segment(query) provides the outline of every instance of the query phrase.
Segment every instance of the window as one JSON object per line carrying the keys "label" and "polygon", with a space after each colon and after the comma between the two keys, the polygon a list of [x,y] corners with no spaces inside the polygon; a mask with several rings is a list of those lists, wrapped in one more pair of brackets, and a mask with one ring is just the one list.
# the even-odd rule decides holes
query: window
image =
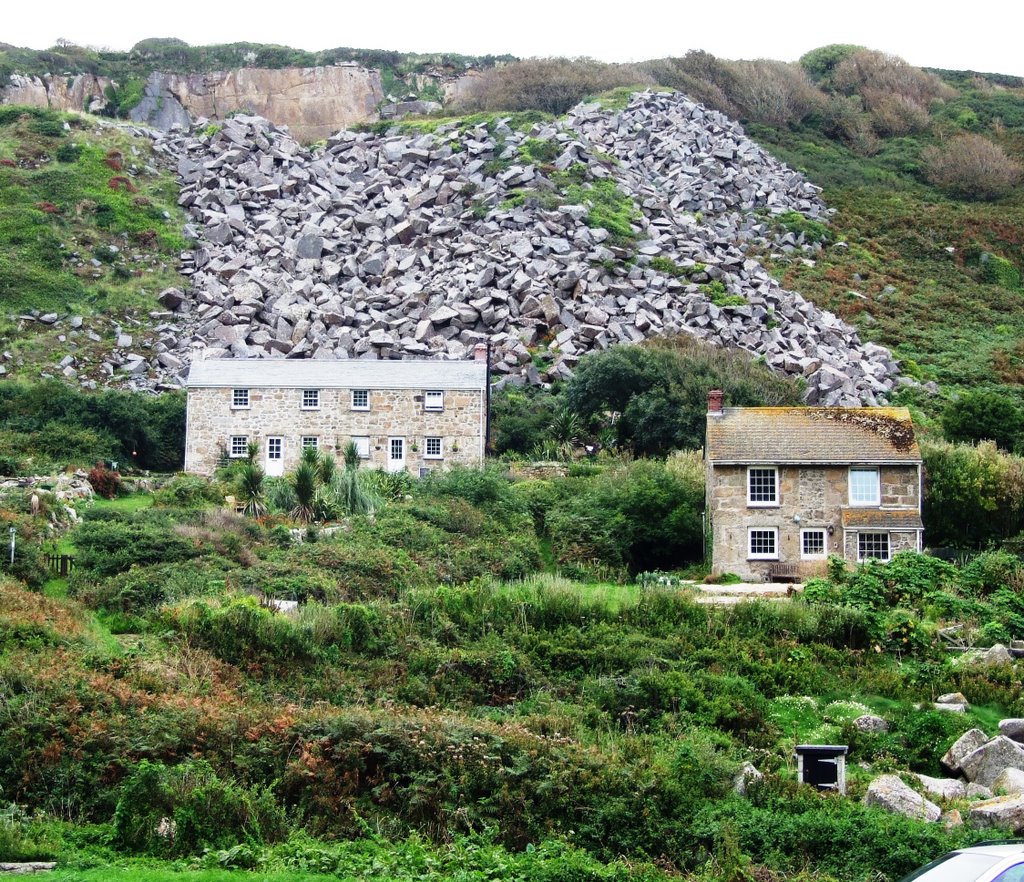
{"label": "window", "polygon": [[880,505],[880,486],[878,469],[872,468],[851,468],[849,474],[849,501],[851,506],[875,506]]}
{"label": "window", "polygon": [[366,436],[353,436],[351,439],[357,450],[359,458],[369,458],[370,454],[370,439]]}
{"label": "window", "polygon": [[439,437],[427,437],[425,440],[424,454],[425,458],[442,458],[442,439]]}
{"label": "window", "polygon": [[890,556],[889,534],[884,532],[870,533],[863,532],[858,534],[858,561],[873,559],[888,561]]}
{"label": "window", "polygon": [[431,411],[442,411],[444,408],[444,395],[443,391],[435,390],[431,390],[424,393],[424,410]]}
{"label": "window", "polygon": [[302,391],[301,409],[314,410],[320,408],[320,402],[319,389],[307,389]]}
{"label": "window", "polygon": [[279,437],[271,437],[267,439],[267,460],[281,460],[283,457],[283,439]]}
{"label": "window", "polygon": [[362,389],[360,390],[352,390],[351,397],[351,408],[355,410],[370,410],[369,399],[369,390]]}
{"label": "window", "polygon": [[751,528],[748,533],[748,559],[778,559],[778,528]]}
{"label": "window", "polygon": [[250,408],[250,400],[249,389],[245,388],[246,389],[232,389],[232,408]]}
{"label": "window", "polygon": [[748,506],[778,506],[777,477],[777,469],[773,467],[762,467],[756,468],[750,467],[747,472],[748,500]]}
{"label": "window", "polygon": [[239,458],[248,456],[248,436],[231,436],[230,441],[229,452],[230,458]]}
{"label": "window", "polygon": [[301,448],[311,448],[318,449],[319,445],[319,440],[317,436],[301,436]]}
{"label": "window", "polygon": [[826,533],[824,529],[806,529],[801,531],[801,557],[805,559],[823,559],[826,555]]}

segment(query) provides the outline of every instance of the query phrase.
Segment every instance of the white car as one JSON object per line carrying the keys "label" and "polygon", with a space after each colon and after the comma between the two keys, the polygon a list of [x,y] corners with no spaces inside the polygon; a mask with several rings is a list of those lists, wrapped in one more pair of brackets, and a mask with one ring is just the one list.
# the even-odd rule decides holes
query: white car
{"label": "white car", "polygon": [[988,842],[951,852],[924,866],[904,878],[901,882],[1024,882],[1024,840],[1005,841],[1007,840]]}

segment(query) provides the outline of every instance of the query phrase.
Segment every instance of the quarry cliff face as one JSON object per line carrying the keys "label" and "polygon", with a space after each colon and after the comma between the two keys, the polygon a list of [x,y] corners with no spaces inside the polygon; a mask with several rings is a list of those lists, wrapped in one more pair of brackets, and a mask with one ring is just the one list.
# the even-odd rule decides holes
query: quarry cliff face
{"label": "quarry cliff face", "polygon": [[111,79],[84,74],[71,77],[48,75],[44,77],[28,76],[13,74],[7,87],[0,89],[0,104],[16,104],[60,110],[89,111],[96,112],[105,106],[104,90],[111,85]]}
{"label": "quarry cliff face", "polygon": [[[329,66],[309,68],[247,68],[199,74],[153,73],[146,84],[144,99],[129,113],[132,120],[166,130],[176,123],[187,126],[199,116],[218,121],[236,112],[259,115],[279,126],[286,125],[297,140],[306,143],[326,138],[340,130],[361,122],[377,119],[377,107],[384,97],[379,71],[352,66]],[[14,74],[9,85],[0,91],[0,103],[47,107],[57,110],[99,112],[105,105],[104,92],[112,80],[91,75],[30,77]]]}
{"label": "quarry cliff face", "polygon": [[272,69],[246,68],[201,74],[153,74],[147,83],[145,99],[131,112],[131,119],[166,130],[175,122],[184,122],[187,117],[220,120],[235,112],[258,115],[280,126],[286,125],[297,140],[308,143],[326,138],[344,128],[377,118],[377,107],[384,98],[379,71],[347,66]]}

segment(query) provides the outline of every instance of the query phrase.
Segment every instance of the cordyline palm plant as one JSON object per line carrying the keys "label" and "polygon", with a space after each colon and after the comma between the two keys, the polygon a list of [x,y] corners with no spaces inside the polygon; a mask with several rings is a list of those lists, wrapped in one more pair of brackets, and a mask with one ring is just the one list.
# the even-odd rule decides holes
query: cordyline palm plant
{"label": "cordyline palm plant", "polygon": [[318,483],[318,468],[304,456],[290,479],[297,503],[290,512],[291,517],[301,522],[308,523],[314,519],[316,498]]}
{"label": "cordyline palm plant", "polygon": [[239,474],[239,495],[242,500],[244,514],[256,518],[264,516],[267,512],[266,497],[264,485],[264,472],[258,465],[251,461],[246,461],[241,467]]}

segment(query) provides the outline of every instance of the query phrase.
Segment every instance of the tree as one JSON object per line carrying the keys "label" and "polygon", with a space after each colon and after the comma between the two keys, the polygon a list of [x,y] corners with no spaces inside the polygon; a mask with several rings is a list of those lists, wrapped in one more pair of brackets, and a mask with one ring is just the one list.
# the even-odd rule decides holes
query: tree
{"label": "tree", "polygon": [[942,423],[945,436],[949,441],[972,443],[985,440],[993,441],[1003,451],[1013,451],[1021,442],[1021,436],[1024,431],[1024,414],[1012,398],[993,391],[967,392],[947,405],[942,416]]}
{"label": "tree", "polygon": [[795,382],[777,376],[746,353],[721,349],[685,336],[667,340],[650,341],[643,345],[622,345],[582,358],[564,393],[566,408],[578,414],[595,433],[608,426],[614,429],[618,445],[628,446],[640,454],[661,456],[674,449],[697,448],[703,446],[708,389],[722,388],[731,404],[745,406],[798,404],[801,391]]}

